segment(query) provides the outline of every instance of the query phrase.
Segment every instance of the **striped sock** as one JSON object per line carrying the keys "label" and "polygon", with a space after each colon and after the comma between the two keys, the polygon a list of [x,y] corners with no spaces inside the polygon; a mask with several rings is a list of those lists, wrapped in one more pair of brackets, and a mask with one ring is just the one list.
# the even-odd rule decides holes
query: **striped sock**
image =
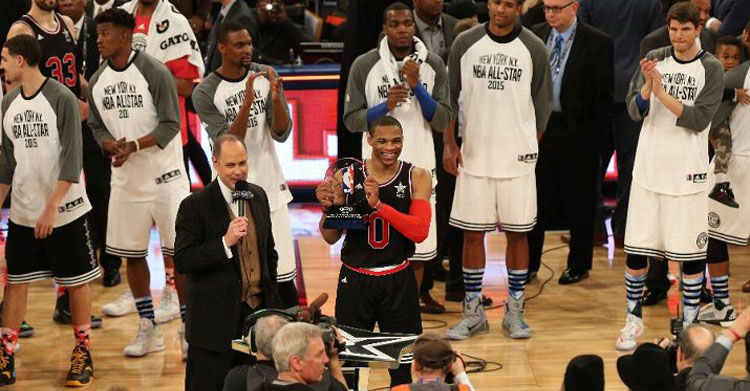
{"label": "striped sock", "polygon": [[186,306],[185,304],[181,304],[180,307],[180,312],[181,320],[184,324],[186,320]]}
{"label": "striped sock", "polygon": [[682,278],[683,292],[683,322],[687,325],[691,324],[696,319],[699,309],[701,292],[704,275],[702,274],[697,277],[688,278],[683,274]]}
{"label": "striped sock", "polygon": [[90,345],[90,341],[91,323],[81,325],[73,326],[74,335],[76,340],[76,346],[81,346],[88,350]]}
{"label": "striped sock", "polygon": [[140,318],[144,318],[149,319],[153,322],[155,321],[155,317],[152,296],[145,296],[143,297],[137,298],[134,300],[136,305],[137,310]]}
{"label": "striped sock", "polygon": [[508,269],[508,285],[509,295],[517,300],[524,295],[525,285],[528,278],[528,268],[526,269]]}
{"label": "striped sock", "polygon": [[713,276],[713,274],[710,278],[711,283],[714,296],[714,301],[720,301],[726,305],[730,305],[729,294],[729,275],[717,276]]}
{"label": "striped sock", "polygon": [[468,302],[472,300],[477,297],[481,297],[482,281],[485,269],[484,268],[476,269],[468,268],[463,266],[463,275],[465,294],[465,300]]}
{"label": "striped sock", "polygon": [[643,296],[643,290],[647,276],[646,274],[636,276],[632,275],[626,271],[625,274],[625,279],[627,303],[627,312],[638,317],[642,317],[641,308],[641,300]]}

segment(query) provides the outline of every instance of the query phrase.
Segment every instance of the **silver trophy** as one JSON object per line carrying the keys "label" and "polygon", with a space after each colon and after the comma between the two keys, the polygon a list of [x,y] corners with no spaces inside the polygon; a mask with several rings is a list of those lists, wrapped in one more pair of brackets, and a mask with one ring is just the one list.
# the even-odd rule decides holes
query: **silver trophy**
{"label": "silver trophy", "polygon": [[323,227],[329,229],[366,229],[367,224],[365,219],[372,209],[367,202],[364,186],[365,175],[363,161],[351,158],[342,158],[330,165],[326,173],[325,180],[333,184],[333,188],[337,195],[327,214]]}

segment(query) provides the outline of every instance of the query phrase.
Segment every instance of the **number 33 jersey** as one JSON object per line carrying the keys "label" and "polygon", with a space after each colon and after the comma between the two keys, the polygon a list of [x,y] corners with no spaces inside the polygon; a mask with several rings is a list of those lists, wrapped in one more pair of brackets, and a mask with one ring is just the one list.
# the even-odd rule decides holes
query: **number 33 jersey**
{"label": "number 33 jersey", "polygon": [[[348,265],[359,268],[375,268],[396,265],[408,259],[414,254],[415,244],[391,226],[383,218],[370,215],[368,219],[368,224],[366,230],[348,230],[341,251],[341,260]],[[382,203],[390,206],[402,213],[408,214],[411,204],[411,177],[414,166],[400,160],[398,172],[387,182],[380,185],[379,190],[379,198]],[[364,199],[364,190],[358,187],[363,186],[366,176],[363,172],[358,170],[354,175],[355,198]]]}
{"label": "number 33 jersey", "polygon": [[53,227],[59,227],[75,220],[91,209],[84,187],[80,180],[82,165],[82,138],[81,125],[76,98],[73,93],[61,84],[48,78],[33,96],[23,96],[20,86],[9,92],[2,101],[2,151],[0,155],[0,183],[12,184],[10,220],[19,225],[34,227],[46,205],[47,200],[55,187],[58,180],[73,182],[58,207],[58,215]]}

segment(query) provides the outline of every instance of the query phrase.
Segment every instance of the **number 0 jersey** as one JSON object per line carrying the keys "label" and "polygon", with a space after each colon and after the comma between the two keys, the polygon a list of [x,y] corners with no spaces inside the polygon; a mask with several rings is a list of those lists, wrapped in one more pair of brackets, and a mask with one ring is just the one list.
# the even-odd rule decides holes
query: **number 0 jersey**
{"label": "number 0 jersey", "polygon": [[39,64],[40,71],[46,76],[53,78],[71,90],[77,98],[81,96],[80,81],[78,76],[76,58],[76,44],[67,26],[59,13],[54,12],[54,16],[58,26],[56,30],[49,31],[41,27],[35,19],[30,15],[26,14],[21,17],[21,21],[29,26],[32,30],[41,48],[42,57]]}
{"label": "number 0 jersey", "polygon": [[[347,230],[341,253],[341,260],[348,265],[359,268],[372,268],[396,265],[408,259],[415,253],[415,243],[408,239],[380,217],[369,217],[367,230]],[[399,160],[399,168],[397,172],[390,180],[379,187],[379,197],[382,203],[389,205],[401,213],[408,214],[411,204],[411,179],[414,165]],[[366,173],[358,170],[355,174],[354,181],[355,185],[355,198],[364,197],[364,189],[356,187],[364,184]]]}
{"label": "number 0 jersey", "polygon": [[28,227],[34,227],[47,202],[58,180],[73,182],[58,206],[58,215],[53,227],[63,226],[79,218],[91,209],[84,187],[80,180],[82,165],[82,132],[76,97],[60,83],[47,78],[37,92],[31,97],[24,96],[20,86],[9,92],[2,101],[2,151],[0,155],[0,183],[12,184],[10,219],[16,224]]}

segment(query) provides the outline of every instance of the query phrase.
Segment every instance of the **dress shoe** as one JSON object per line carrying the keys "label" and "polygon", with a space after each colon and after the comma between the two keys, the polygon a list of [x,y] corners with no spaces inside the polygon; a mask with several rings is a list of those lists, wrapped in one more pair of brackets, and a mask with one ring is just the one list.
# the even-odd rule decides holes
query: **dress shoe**
{"label": "dress shoe", "polygon": [[581,272],[576,271],[572,269],[566,269],[559,278],[558,283],[561,285],[565,285],[577,283],[586,278],[588,278],[589,274],[587,271]]}
{"label": "dress shoe", "polygon": [[535,271],[531,271],[533,272],[529,272],[527,282],[527,284],[532,282],[533,281],[537,279],[537,272]]}
{"label": "dress shoe", "polygon": [[420,308],[422,313],[433,314],[441,314],[445,312],[445,307],[436,301],[432,298],[429,292],[422,292],[420,295],[420,300],[422,304]]}
{"label": "dress shoe", "polygon": [[564,244],[569,244],[570,242],[571,237],[570,234],[561,234],[560,237],[561,242],[566,243]]}
{"label": "dress shoe", "polygon": [[742,286],[742,291],[746,293],[749,293],[750,291],[750,280],[747,280]]}
{"label": "dress shoe", "polygon": [[605,245],[608,244],[608,239],[609,239],[606,233],[596,232],[595,232],[593,236],[593,246],[596,247],[600,247]]}
{"label": "dress shoe", "polygon": [[665,291],[656,292],[647,290],[644,295],[642,299],[642,306],[652,306],[657,304],[663,300],[667,299],[667,292]]}
{"label": "dress shoe", "polygon": [[113,287],[121,283],[121,277],[120,273],[118,269],[112,270],[105,270],[102,282],[105,287]]}

